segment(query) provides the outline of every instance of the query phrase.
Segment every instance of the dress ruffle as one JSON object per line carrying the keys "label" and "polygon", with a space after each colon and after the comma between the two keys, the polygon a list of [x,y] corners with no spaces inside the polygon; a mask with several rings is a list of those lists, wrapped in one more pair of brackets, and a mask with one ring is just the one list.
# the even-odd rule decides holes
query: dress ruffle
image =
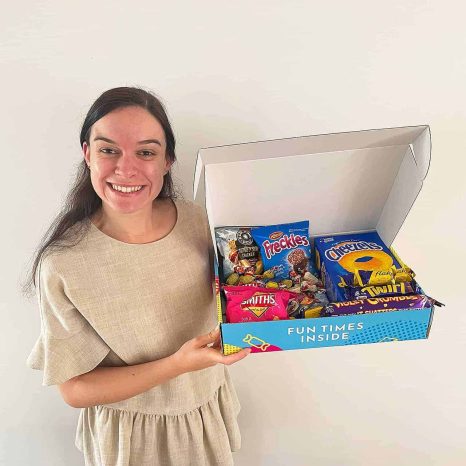
{"label": "dress ruffle", "polygon": [[27,364],[30,368],[43,371],[43,385],[60,384],[78,375],[91,371],[101,362],[111,350],[96,331],[73,304],[65,292],[65,287],[61,276],[57,273],[51,256],[48,256],[39,263],[38,291],[39,305],[41,317],[41,334],[27,360]]}
{"label": "dress ruffle", "polygon": [[84,454],[87,466],[218,466],[233,465],[231,452],[239,450],[242,442],[237,422],[240,406],[236,393],[228,376],[223,384],[219,387],[209,401],[203,405],[184,414],[170,415],[147,414],[112,408],[105,406],[98,406],[81,409],[76,436],[76,445]]}
{"label": "dress ruffle", "polygon": [[42,384],[45,386],[56,384],[60,384],[78,375],[85,373],[94,369],[110,350],[108,346],[97,336],[89,325],[82,331],[65,339],[57,339],[47,334],[41,334],[27,360],[27,366],[31,368],[43,371],[43,380]]}

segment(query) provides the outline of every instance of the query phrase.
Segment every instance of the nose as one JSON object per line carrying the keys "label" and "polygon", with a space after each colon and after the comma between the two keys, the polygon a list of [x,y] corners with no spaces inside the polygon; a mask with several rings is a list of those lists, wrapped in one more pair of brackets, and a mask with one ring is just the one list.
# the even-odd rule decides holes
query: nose
{"label": "nose", "polygon": [[135,176],[137,172],[136,159],[129,154],[124,153],[118,157],[117,162],[115,169],[115,174],[122,176],[120,177],[129,178]]}

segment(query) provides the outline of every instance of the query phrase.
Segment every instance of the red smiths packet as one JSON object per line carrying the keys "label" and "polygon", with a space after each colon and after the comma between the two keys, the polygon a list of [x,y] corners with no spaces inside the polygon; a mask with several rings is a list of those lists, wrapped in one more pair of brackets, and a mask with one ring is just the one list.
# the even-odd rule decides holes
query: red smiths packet
{"label": "red smiths packet", "polygon": [[281,320],[288,319],[287,306],[292,293],[285,290],[279,290],[259,287],[239,286],[224,286],[224,291],[227,299],[226,312],[227,322],[232,323],[262,321]]}

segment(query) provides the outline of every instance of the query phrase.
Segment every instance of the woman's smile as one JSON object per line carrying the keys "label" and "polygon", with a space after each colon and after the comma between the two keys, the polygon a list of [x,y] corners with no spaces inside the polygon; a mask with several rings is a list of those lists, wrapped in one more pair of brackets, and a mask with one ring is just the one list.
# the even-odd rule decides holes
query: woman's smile
{"label": "woman's smile", "polygon": [[107,182],[107,184],[113,192],[117,195],[125,197],[134,197],[142,192],[146,186],[144,185],[130,185],[132,186],[115,184]]}

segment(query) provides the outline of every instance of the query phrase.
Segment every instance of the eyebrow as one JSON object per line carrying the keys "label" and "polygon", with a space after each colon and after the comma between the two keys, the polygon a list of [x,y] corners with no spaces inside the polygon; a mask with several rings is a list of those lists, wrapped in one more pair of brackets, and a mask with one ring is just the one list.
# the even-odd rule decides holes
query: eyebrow
{"label": "eyebrow", "polygon": [[[138,144],[149,144],[151,143],[159,145],[161,148],[162,146],[161,142],[157,139],[147,139],[145,140],[139,141]],[[95,141],[101,140],[108,143],[117,145],[118,144],[114,141],[108,138],[101,136],[97,136],[94,138],[94,142]]]}

